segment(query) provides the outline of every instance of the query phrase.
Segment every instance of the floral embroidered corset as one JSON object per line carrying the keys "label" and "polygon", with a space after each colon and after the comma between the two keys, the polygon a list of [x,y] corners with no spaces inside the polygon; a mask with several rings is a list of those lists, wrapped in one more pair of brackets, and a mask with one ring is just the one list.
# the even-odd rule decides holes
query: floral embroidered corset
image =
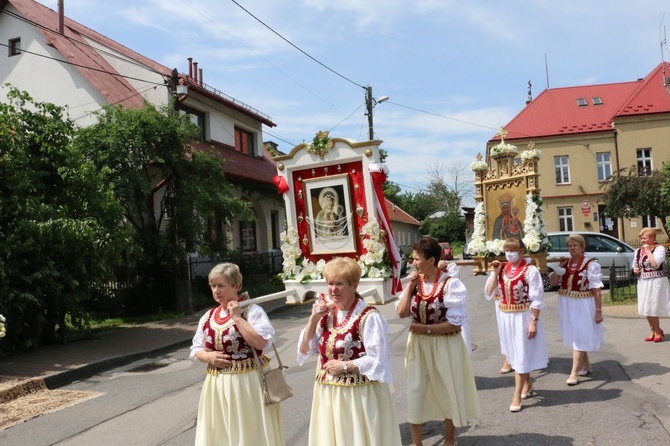
{"label": "floral embroidered corset", "polygon": [[[217,323],[214,316],[219,307],[211,309],[203,326],[203,330],[205,334],[205,347],[212,350],[221,351],[230,355],[232,361],[244,361],[249,360],[253,361],[253,354],[251,348],[246,342],[234,323],[232,317],[222,324]],[[257,350],[257,354],[262,356],[262,350]]]}
{"label": "floral embroidered corset", "polygon": [[444,305],[442,299],[445,289],[450,278],[448,278],[436,284],[434,290],[426,296],[422,295],[420,291],[421,287],[417,287],[417,291],[413,294],[410,307],[410,313],[413,322],[424,324],[434,324],[446,321],[447,308]]}
{"label": "floral embroidered corset", "polygon": [[528,294],[529,289],[527,276],[527,272],[530,266],[528,263],[523,262],[523,265],[518,268],[513,272],[511,268],[511,263],[506,264],[500,271],[498,278],[498,288],[501,296],[499,306],[501,310],[506,312],[517,311],[523,311],[530,308],[531,301]]}
{"label": "floral embroidered corset", "polygon": [[319,341],[318,347],[320,354],[320,367],[315,380],[325,384],[350,386],[369,384],[370,380],[362,374],[350,372],[334,376],[328,375],[322,367],[328,360],[333,359],[348,361],[362,357],[366,355],[365,347],[363,343],[361,326],[366,316],[378,309],[368,305],[356,316],[348,320],[343,326],[335,327],[333,320],[334,311],[319,321],[324,333]]}
{"label": "floral embroidered corset", "polygon": [[[640,269],[640,278],[644,279],[660,277],[666,277],[668,272],[664,270],[664,266],[665,260],[661,261],[655,269],[654,269],[649,261],[649,255],[641,248],[636,250],[635,257],[635,263]],[[655,246],[652,250],[652,255],[657,248]]]}
{"label": "floral embroidered corset", "polygon": [[594,259],[588,259],[577,266],[573,268],[570,264],[566,265],[566,273],[562,276],[559,293],[571,297],[591,297],[591,293],[589,290],[589,283],[587,271],[589,265]]}

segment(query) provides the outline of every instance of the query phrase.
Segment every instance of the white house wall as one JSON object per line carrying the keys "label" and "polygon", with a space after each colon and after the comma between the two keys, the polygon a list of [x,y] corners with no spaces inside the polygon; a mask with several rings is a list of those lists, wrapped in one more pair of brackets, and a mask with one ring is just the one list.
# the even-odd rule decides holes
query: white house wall
{"label": "white house wall", "polygon": [[[0,84],[8,83],[21,90],[28,91],[36,101],[53,103],[60,106],[69,106],[68,115],[80,126],[87,126],[96,121],[88,115],[92,111],[98,110],[106,101],[87,80],[83,78],[73,66],[53,59],[63,60],[63,56],[54,48],[46,45],[44,36],[33,26],[6,14],[0,14],[0,42],[7,44],[10,39],[20,37],[21,49],[45,56],[43,57],[25,52],[9,58],[6,50],[0,54]],[[7,90],[4,88],[0,90],[0,100],[6,101]],[[12,13],[21,14],[9,3],[6,7]]]}
{"label": "white house wall", "polygon": [[164,83],[165,79],[162,75],[119,53],[93,40],[86,39],[86,42],[98,51],[99,55],[117,71],[133,88],[139,92],[144,99],[158,107],[168,105],[170,96],[167,87]]}

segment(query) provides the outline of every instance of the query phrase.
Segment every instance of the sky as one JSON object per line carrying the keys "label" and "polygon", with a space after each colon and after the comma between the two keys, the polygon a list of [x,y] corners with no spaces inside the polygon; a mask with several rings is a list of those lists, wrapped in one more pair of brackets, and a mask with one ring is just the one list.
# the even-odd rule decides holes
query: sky
{"label": "sky", "polygon": [[[670,24],[670,3],[666,0],[506,0],[180,0],[65,0],[65,15],[166,66],[188,73],[188,57],[193,57],[203,71],[204,82],[270,116],[276,127],[264,127],[264,140],[276,142],[285,154],[298,144],[311,141],[317,131],[328,130],[331,137],[369,140],[364,88],[371,85],[374,98],[390,97],[374,107],[374,134],[388,153],[389,180],[399,184],[404,192],[417,193],[430,182],[428,168],[442,168],[449,183],[448,167],[464,166],[468,181],[473,178],[468,166],[500,129],[525,107],[530,80],[534,98],[547,88],[634,81],[645,76],[669,55],[660,49],[665,27]],[[58,0],[38,0],[56,11]]]}

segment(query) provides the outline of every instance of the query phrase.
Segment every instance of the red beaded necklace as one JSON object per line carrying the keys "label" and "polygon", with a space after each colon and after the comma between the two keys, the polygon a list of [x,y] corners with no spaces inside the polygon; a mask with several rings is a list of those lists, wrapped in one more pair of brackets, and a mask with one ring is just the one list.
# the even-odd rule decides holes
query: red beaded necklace
{"label": "red beaded necklace", "polygon": [[345,317],[342,321],[343,322],[338,322],[338,316],[339,310],[334,311],[333,314],[333,324],[335,328],[338,328],[347,324],[358,302],[358,298],[356,297],[352,303],[352,304],[348,310]]}
{"label": "red beaded necklace", "polygon": [[572,273],[570,274],[577,272],[581,268],[582,264],[586,257],[582,255],[574,268],[572,265],[573,264],[570,260],[567,264],[566,267],[567,272]]}
{"label": "red beaded necklace", "polygon": [[514,268],[513,268],[511,263],[508,263],[505,267],[505,274],[509,279],[513,279],[519,275],[524,270],[523,265],[523,261],[518,267]]}
{"label": "red beaded necklace", "polygon": [[[223,325],[229,321],[231,317],[230,313],[223,317],[219,316],[224,309],[223,304],[220,304],[214,311],[213,318],[215,322],[219,325]],[[239,298],[238,297],[238,302],[240,302],[244,300],[245,299]]]}
{"label": "red beaded necklace", "polygon": [[421,276],[419,287],[419,294],[423,300],[427,300],[433,297],[437,290],[438,286],[437,287],[441,275],[439,271],[437,271],[435,276],[435,280],[434,280],[432,289],[430,293],[426,295],[424,288],[424,281],[425,275]]}

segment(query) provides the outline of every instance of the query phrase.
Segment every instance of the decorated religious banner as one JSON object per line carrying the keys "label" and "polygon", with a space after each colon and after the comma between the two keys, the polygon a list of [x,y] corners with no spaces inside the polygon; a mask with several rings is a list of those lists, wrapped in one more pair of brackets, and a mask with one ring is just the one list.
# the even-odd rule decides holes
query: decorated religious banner
{"label": "decorated religious banner", "polygon": [[546,272],[546,264],[548,241],[546,226],[543,218],[542,201],[540,196],[538,164],[541,154],[531,141],[527,149],[519,153],[517,147],[504,141],[507,130],[501,129],[499,133],[500,143],[491,148],[489,162],[483,160],[480,153],[470,167],[475,173],[475,199],[477,203],[475,210],[473,235],[468,245],[468,253],[472,255],[475,262],[475,274],[486,274],[490,260],[504,255],[503,244],[507,238],[520,238],[526,247],[526,252],[542,272]]}
{"label": "decorated religious banner", "polygon": [[399,267],[400,260],[384,202],[382,187],[388,173],[386,166],[379,162],[379,141],[357,142],[342,138],[330,138],[328,132],[318,132],[310,144],[302,144],[293,148],[289,154],[276,157],[277,171],[274,181],[285,200],[287,217],[286,230],[281,234],[283,261],[283,278],[286,288],[296,290],[295,297],[288,297],[288,303],[301,303],[315,293],[326,293],[326,284],[321,273],[327,261],[337,256],[353,257],[361,266],[363,275],[357,290],[368,303],[381,304],[388,302],[401,290]]}

